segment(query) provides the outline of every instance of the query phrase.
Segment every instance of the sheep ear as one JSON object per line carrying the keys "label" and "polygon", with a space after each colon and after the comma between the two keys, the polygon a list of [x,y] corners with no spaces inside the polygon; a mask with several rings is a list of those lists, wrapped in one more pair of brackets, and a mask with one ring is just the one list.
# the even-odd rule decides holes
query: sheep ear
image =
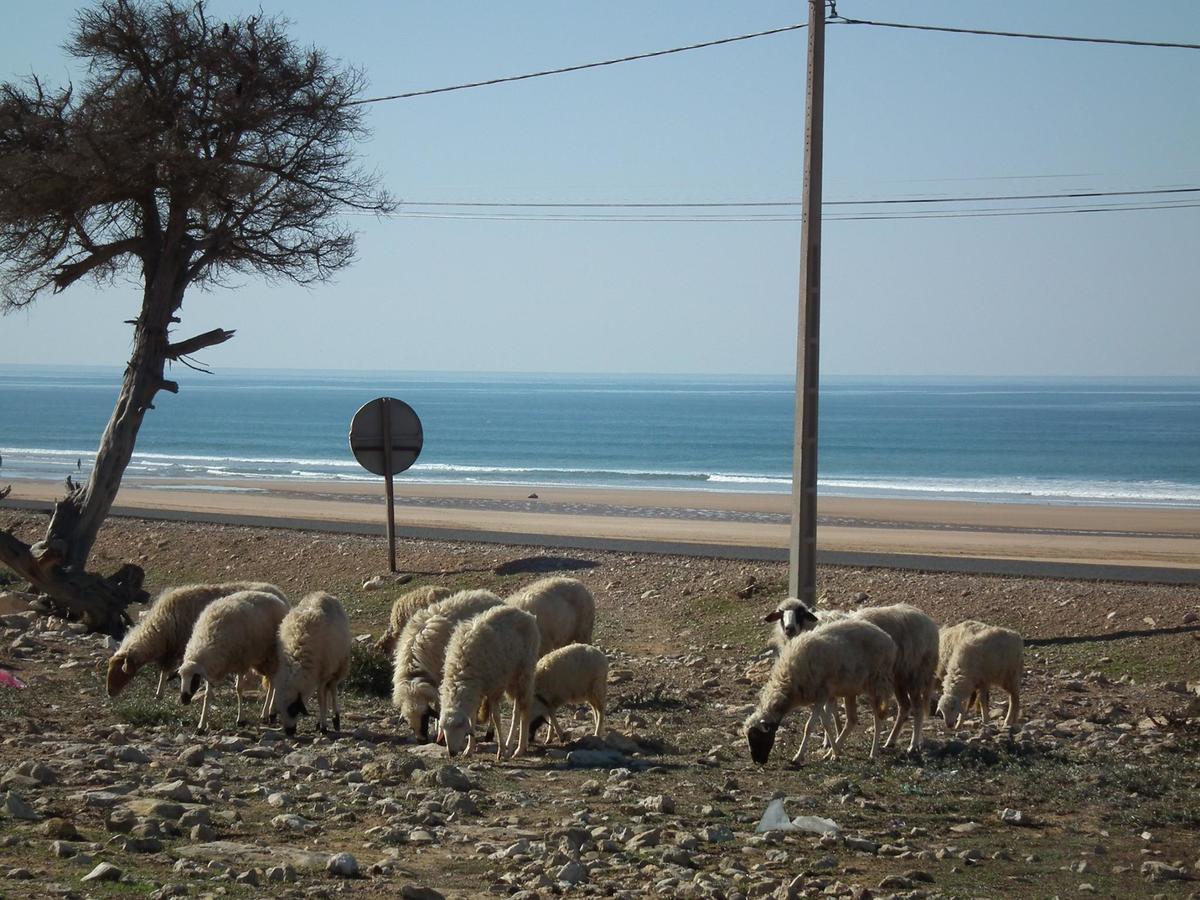
{"label": "sheep ear", "polygon": [[817,622],[818,618],[814,611],[806,606],[801,606],[798,611],[800,616],[804,621],[813,622]]}
{"label": "sheep ear", "polygon": [[768,623],[777,621],[782,618],[782,611],[777,609],[763,618],[763,621]]}
{"label": "sheep ear", "polygon": [[121,664],[121,671],[130,675],[134,674],[133,667],[128,657],[123,657]]}

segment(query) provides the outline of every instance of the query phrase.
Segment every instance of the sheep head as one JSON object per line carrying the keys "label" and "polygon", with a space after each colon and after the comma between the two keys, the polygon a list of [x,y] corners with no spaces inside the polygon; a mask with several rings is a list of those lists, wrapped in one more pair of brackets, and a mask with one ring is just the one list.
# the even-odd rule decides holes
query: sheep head
{"label": "sheep head", "polygon": [[773,611],[764,617],[763,621],[769,623],[778,622],[783,633],[788,639],[794,638],[804,631],[809,630],[818,624],[818,618],[812,610],[800,601],[795,599],[789,599],[784,601]]}
{"label": "sheep head", "polygon": [[199,690],[202,684],[207,680],[207,676],[200,665],[194,662],[185,662],[180,668],[178,673],[180,678],[180,702],[185,705],[190,703],[191,699]]}
{"label": "sheep head", "polygon": [[756,715],[747,722],[746,729],[746,734],[752,760],[759,765],[766,765],[775,740],[779,722],[762,719]]}
{"label": "sheep head", "polygon": [[465,751],[471,731],[471,722],[466,713],[459,711],[451,711],[443,714],[439,721],[439,730],[444,736],[448,754],[452,757]]}
{"label": "sheep head", "polygon": [[436,686],[422,678],[409,679],[401,701],[401,710],[414,734],[424,741],[430,740],[430,723],[436,716],[438,701],[438,691]]}
{"label": "sheep head", "polygon": [[119,653],[110,659],[107,670],[106,685],[108,696],[115,697],[131,682],[138,669],[137,665],[125,655]]}

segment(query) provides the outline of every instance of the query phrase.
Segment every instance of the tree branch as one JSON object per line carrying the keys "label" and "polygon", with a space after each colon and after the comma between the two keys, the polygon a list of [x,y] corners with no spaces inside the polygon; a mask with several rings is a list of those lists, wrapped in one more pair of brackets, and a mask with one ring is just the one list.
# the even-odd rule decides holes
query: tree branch
{"label": "tree branch", "polygon": [[236,334],[235,330],[227,330],[218,328],[183,341],[169,344],[167,348],[166,357],[172,360],[178,360],[183,356],[192,354],[202,349],[222,343],[232,338]]}
{"label": "tree branch", "polygon": [[92,271],[110,263],[118,256],[127,253],[137,253],[143,243],[137,238],[130,238],[93,248],[90,256],[78,261],[59,264],[51,277],[55,293],[60,292]]}

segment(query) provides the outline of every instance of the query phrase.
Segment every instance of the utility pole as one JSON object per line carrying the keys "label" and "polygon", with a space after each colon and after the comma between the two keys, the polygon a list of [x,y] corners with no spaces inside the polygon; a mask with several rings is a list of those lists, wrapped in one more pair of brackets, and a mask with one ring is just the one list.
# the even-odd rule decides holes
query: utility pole
{"label": "utility pole", "polygon": [[809,14],[801,265],[800,270],[791,526],[789,548],[789,594],[812,606],[816,601],[816,549],[820,288],[825,8],[826,0],[809,0]]}

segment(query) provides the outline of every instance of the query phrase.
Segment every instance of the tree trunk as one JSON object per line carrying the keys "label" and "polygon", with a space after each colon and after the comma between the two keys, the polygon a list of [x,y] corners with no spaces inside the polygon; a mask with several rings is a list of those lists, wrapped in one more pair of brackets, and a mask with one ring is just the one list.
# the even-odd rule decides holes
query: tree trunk
{"label": "tree trunk", "polygon": [[159,389],[178,390],[163,377],[169,350],[168,330],[186,288],[187,257],[171,260],[163,260],[145,288],[141,313],[135,323],[134,346],[114,410],[104,432],[88,483],[71,491],[66,497],[56,503],[44,540],[29,547],[9,534],[0,533],[0,559],[54,600],[61,609],[97,630],[120,636],[128,622],[124,607],[147,598],[141,587],[141,569],[127,565],[108,579],[86,572],[86,565],[101,526],[110,511],[133,451],[143,418]]}

